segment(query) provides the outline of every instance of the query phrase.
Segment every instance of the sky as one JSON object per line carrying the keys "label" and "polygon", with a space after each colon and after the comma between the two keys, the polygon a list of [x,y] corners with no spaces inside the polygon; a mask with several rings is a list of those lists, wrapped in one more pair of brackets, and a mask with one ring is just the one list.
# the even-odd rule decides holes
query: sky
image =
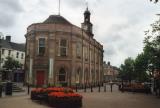
{"label": "sky", "polygon": [[[144,31],[148,30],[148,29],[153,22],[159,18],[155,15],[160,13],[160,5],[149,2],[151,0],[60,0],[61,2],[60,14],[73,24],[80,27],[83,20],[83,14],[86,8],[86,2],[88,3],[88,7],[91,13],[91,20],[93,27],[94,38],[103,45],[104,51],[104,61],[110,61],[111,65],[119,67],[127,57],[136,58],[137,54],[141,53],[143,49]],[[4,36],[8,35],[12,35],[12,42],[23,43],[25,42],[25,36],[27,27],[33,23],[43,22],[46,19],[53,14],[58,14],[58,6],[59,0],[0,0],[0,31]]]}

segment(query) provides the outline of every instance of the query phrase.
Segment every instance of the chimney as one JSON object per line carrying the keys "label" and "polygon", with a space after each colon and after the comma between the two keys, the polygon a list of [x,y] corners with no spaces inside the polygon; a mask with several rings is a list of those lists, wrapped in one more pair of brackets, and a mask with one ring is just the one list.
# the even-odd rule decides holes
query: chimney
{"label": "chimney", "polygon": [[108,62],[108,66],[110,66],[110,62]]}
{"label": "chimney", "polygon": [[11,36],[6,36],[6,41],[11,42]]}

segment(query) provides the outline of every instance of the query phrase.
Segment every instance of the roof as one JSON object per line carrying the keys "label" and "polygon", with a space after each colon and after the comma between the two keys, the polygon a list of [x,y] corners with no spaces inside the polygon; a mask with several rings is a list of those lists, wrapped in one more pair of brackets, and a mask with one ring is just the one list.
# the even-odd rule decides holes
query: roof
{"label": "roof", "polygon": [[21,44],[7,41],[8,40],[0,39],[0,47],[3,48],[11,49],[19,51],[25,52],[25,44]]}
{"label": "roof", "polygon": [[90,11],[88,9],[88,7],[87,7],[84,13],[85,14],[90,14]]}
{"label": "roof", "polygon": [[51,15],[42,23],[49,24],[62,24],[73,25],[63,17],[59,15]]}

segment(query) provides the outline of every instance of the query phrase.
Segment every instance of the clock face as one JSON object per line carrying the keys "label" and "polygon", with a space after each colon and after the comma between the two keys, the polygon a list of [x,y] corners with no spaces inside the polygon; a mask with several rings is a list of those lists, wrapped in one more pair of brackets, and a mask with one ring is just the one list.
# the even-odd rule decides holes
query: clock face
{"label": "clock face", "polygon": [[87,17],[86,20],[87,21],[89,21]]}

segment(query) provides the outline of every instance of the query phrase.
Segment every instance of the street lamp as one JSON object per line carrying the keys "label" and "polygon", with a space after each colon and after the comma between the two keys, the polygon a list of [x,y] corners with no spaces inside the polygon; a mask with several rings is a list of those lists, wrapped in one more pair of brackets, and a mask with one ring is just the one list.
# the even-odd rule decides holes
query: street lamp
{"label": "street lamp", "polygon": [[148,65],[149,69],[149,76],[152,77],[153,76],[154,68],[153,64],[152,63]]}
{"label": "street lamp", "polygon": [[153,77],[154,73],[154,65],[152,63],[148,65],[149,71],[149,78],[150,84],[149,84],[151,92],[155,91],[154,90],[155,85]]}

